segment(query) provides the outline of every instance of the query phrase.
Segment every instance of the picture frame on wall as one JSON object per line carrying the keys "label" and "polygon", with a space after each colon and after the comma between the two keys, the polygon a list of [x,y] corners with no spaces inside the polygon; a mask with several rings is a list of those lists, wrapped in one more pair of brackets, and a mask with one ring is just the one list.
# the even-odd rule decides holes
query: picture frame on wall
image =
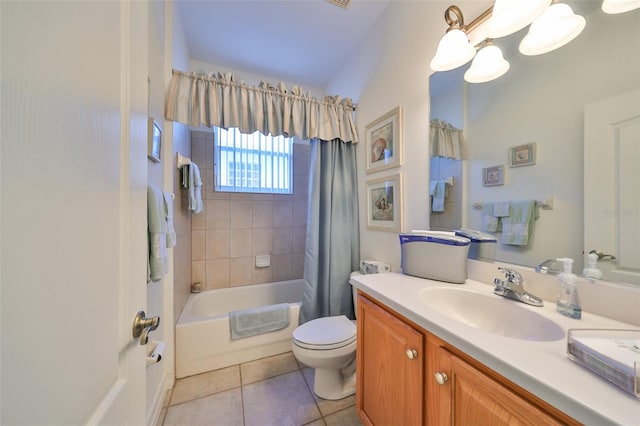
{"label": "picture frame on wall", "polygon": [[402,159],[402,110],[400,105],[365,126],[365,131],[366,139],[365,143],[366,147],[366,172],[367,174],[382,170],[400,166]]}
{"label": "picture frame on wall", "polygon": [[366,185],[367,189],[367,229],[374,230],[393,232],[400,232],[402,228],[402,177],[400,173],[367,181]]}
{"label": "picture frame on wall", "polygon": [[526,144],[517,146],[509,148],[509,167],[516,167],[527,166],[536,164],[536,142]]}
{"label": "picture frame on wall", "polygon": [[153,118],[148,118],[148,158],[154,162],[158,164],[161,160],[161,158],[162,129],[159,125]]}
{"label": "picture frame on wall", "polygon": [[504,166],[500,165],[501,166],[495,166],[484,168],[483,167],[482,171],[483,186],[487,187],[504,185]]}

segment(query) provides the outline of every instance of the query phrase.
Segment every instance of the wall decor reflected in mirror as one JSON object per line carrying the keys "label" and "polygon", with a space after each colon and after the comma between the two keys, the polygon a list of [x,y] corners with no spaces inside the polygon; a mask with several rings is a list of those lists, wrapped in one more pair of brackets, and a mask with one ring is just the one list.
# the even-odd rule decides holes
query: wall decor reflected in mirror
{"label": "wall decor reflected in mirror", "polygon": [[[638,246],[625,245],[621,230],[640,229],[640,216],[623,213],[640,208],[636,196],[627,193],[635,176],[630,173],[635,167],[606,165],[602,154],[595,161],[587,162],[584,153],[591,150],[584,144],[598,144],[597,139],[586,136],[585,111],[591,104],[640,90],[640,10],[614,15],[604,14],[597,0],[566,0],[575,11],[587,20],[585,30],[572,42],[552,52],[534,57],[518,54],[518,44],[525,33],[521,32],[493,41],[500,45],[511,66],[510,71],[497,80],[478,84],[464,83],[463,75],[468,65],[449,71],[432,74],[430,79],[431,113],[429,118],[447,121],[464,130],[466,158],[460,162],[461,177],[456,178],[456,189],[461,191],[461,213],[444,211],[430,213],[430,229],[452,230],[460,227],[482,230],[481,211],[472,208],[473,199],[491,202],[553,197],[556,207],[552,210],[541,209],[527,247],[519,247],[497,244],[495,261],[534,267],[550,258],[570,257],[575,259],[574,271],[579,274],[585,266],[585,257],[592,248],[616,255],[616,260],[600,259],[597,266],[606,271],[608,263],[640,258]],[[522,154],[522,165],[536,164],[534,167],[509,168],[508,185],[486,188],[482,183],[482,170],[504,162],[511,148],[524,146],[535,141],[529,160]],[[587,204],[590,196],[607,191],[593,179],[617,173],[618,177],[609,181],[624,183],[614,190],[625,207],[624,212],[616,205]],[[610,278],[614,281],[640,284],[640,266],[629,260],[624,267],[628,274]],[[431,179],[436,168],[433,163],[444,159],[430,158]],[[639,124],[630,119],[628,128],[639,128]],[[601,234],[599,240],[592,239],[589,234]],[[584,181],[590,182],[589,191],[584,190]],[[440,220],[448,213],[452,220]]]}

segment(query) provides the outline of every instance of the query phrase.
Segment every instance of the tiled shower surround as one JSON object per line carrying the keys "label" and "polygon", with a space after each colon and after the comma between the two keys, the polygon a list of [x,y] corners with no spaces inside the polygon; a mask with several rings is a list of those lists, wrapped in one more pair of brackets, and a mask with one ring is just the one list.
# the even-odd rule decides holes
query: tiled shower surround
{"label": "tiled shower surround", "polygon": [[[204,206],[203,212],[192,215],[192,282],[200,282],[204,290],[301,278],[303,274],[308,200],[308,181],[310,145],[294,143],[294,163],[293,174],[294,194],[288,195],[221,193],[213,191],[213,132],[191,131],[191,157],[199,166],[203,180],[202,195]],[[271,266],[262,268],[255,267],[255,257],[259,255],[270,255]]]}

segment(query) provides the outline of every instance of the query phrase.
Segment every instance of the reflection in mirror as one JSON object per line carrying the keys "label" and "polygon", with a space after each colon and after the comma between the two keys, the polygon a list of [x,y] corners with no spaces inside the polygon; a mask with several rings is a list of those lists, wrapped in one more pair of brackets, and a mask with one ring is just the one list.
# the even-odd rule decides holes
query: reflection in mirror
{"label": "reflection in mirror", "polygon": [[[640,10],[617,15],[603,14],[598,0],[566,1],[588,21],[583,33],[566,46],[547,54],[529,57],[517,54],[517,46],[528,29],[494,42],[502,48],[511,65],[510,71],[499,79],[483,84],[463,84],[464,69],[432,74],[430,83],[432,100],[431,117],[447,121],[463,129],[466,141],[466,158],[461,166],[463,176],[449,192],[449,196],[459,197],[460,222],[453,206],[450,218],[443,221],[433,212],[430,217],[431,229],[451,230],[461,226],[484,231],[483,211],[472,207],[477,201],[487,205],[494,203],[538,200],[553,197],[553,210],[538,209],[538,218],[533,220],[530,237],[526,245],[512,245],[501,242],[502,232],[493,232],[499,241],[496,248],[496,260],[533,267],[550,258],[570,257],[575,259],[574,272],[580,274],[585,266],[584,207],[584,179],[591,173],[603,173],[602,169],[584,164],[585,110],[587,105],[640,88]],[[525,161],[521,167],[510,167],[509,158],[512,148],[535,143],[535,161]],[[504,173],[502,185],[483,186],[483,169],[502,166]],[[637,235],[639,216],[636,202],[635,212],[626,208],[628,229]],[[603,205],[600,226],[611,227],[606,221],[624,212]],[[608,252],[620,251],[613,234],[610,239],[612,247],[589,247]],[[437,166],[431,158],[431,179],[442,178]],[[635,188],[635,194],[619,196],[638,198],[638,183],[626,187]],[[607,258],[599,260],[598,264],[618,261]],[[634,177],[623,175],[617,179],[623,182]],[[458,82],[447,86],[445,82],[452,79]],[[597,192],[598,186],[587,189]]]}

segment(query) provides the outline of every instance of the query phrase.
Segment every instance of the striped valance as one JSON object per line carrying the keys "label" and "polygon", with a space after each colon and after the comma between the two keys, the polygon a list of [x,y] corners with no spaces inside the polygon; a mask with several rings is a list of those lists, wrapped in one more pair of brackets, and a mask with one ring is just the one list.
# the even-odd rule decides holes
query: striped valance
{"label": "striped valance", "polygon": [[444,121],[433,119],[430,123],[430,149],[431,157],[441,157],[453,159],[462,160],[466,158],[465,152],[463,131]]}
{"label": "striped valance", "polygon": [[259,131],[266,135],[296,137],[304,139],[339,140],[356,143],[358,140],[354,119],[354,109],[351,99],[337,96],[327,96],[322,100],[303,94],[301,89],[295,85],[289,92],[282,82],[276,88],[262,81],[259,86],[250,86],[242,82],[236,82],[232,73],[204,74],[174,70],[167,98],[166,119],[192,126],[219,127],[227,129],[232,128],[239,128],[242,133],[253,133]]}

